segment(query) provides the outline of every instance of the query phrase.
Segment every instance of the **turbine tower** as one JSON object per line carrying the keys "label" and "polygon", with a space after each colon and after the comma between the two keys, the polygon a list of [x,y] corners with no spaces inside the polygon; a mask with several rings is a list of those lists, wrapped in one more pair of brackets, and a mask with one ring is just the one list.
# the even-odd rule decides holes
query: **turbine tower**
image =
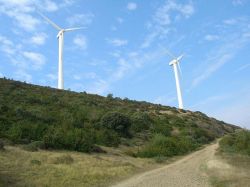
{"label": "turbine tower", "polygon": [[64,33],[69,31],[73,31],[81,29],[83,29],[83,27],[71,28],[64,29],[60,27],[49,19],[49,18],[43,15],[42,13],[38,12],[45,20],[57,30],[58,30],[58,32],[57,36],[59,44],[59,48],[58,67],[58,89],[64,89],[64,85],[63,70],[63,55],[64,37]]}
{"label": "turbine tower", "polygon": [[183,55],[182,55],[177,58],[175,56],[168,52],[169,56],[173,57],[174,59],[168,64],[171,66],[173,66],[175,77],[176,83],[177,95],[178,99],[179,109],[183,109],[183,103],[181,90],[180,85],[178,70],[178,68],[181,74],[181,72],[180,65],[179,65],[181,58],[182,60]]}

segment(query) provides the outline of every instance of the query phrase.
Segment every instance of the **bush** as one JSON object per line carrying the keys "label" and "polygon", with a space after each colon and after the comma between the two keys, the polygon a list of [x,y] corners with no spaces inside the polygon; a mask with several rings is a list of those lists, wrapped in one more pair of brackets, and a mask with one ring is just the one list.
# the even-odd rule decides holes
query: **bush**
{"label": "bush", "polygon": [[102,117],[101,122],[101,126],[105,128],[113,130],[120,134],[122,136],[129,136],[129,129],[131,125],[131,121],[130,118],[123,114],[118,112],[109,112]]}
{"label": "bush", "polygon": [[164,135],[160,134],[156,134],[149,143],[149,144],[145,146],[142,150],[138,152],[137,156],[142,157],[150,157],[148,158],[155,157],[170,157],[176,155],[181,155],[191,151],[195,149],[196,147],[195,143],[194,145],[191,139],[186,137],[182,137],[178,138],[174,137],[165,137]]}
{"label": "bush", "polygon": [[9,138],[15,143],[28,143],[31,141],[41,140],[42,137],[47,127],[46,125],[42,124],[34,124],[27,122],[23,121],[25,122],[19,122],[19,123],[12,126],[7,133]]}
{"label": "bush", "polygon": [[250,155],[250,131],[246,130],[242,130],[237,132],[236,132],[232,134],[224,136],[220,141],[219,143],[220,147],[220,151],[221,150],[225,152],[228,152],[244,154]]}
{"label": "bush", "polygon": [[112,130],[102,129],[101,129],[96,132],[96,144],[102,145],[110,147],[117,147],[120,143],[121,141],[119,136],[118,133]]}
{"label": "bush", "polygon": [[199,128],[194,128],[193,138],[196,139],[197,142],[201,144],[205,144],[210,142],[214,140],[215,140],[216,136],[216,135],[212,133],[207,130]]}
{"label": "bush", "polygon": [[141,112],[137,112],[133,114],[131,118],[132,118],[132,122],[131,129],[133,132],[141,132],[141,131],[149,129],[150,126],[152,121],[150,117],[147,113]]}
{"label": "bush", "polygon": [[156,125],[155,123],[155,125],[152,130],[153,130],[154,133],[161,134],[165,136],[169,136],[171,135],[172,127],[168,124],[157,123]]}
{"label": "bush", "polygon": [[69,129],[64,129],[61,127],[53,127],[52,129],[51,127],[43,138],[43,140],[45,148],[64,149],[73,150],[83,152],[91,152],[93,149],[95,141],[94,140],[95,135],[94,132],[93,132],[88,129],[85,130],[81,129],[73,129],[75,128]]}
{"label": "bush", "polygon": [[4,143],[0,138],[0,150],[4,150]]}

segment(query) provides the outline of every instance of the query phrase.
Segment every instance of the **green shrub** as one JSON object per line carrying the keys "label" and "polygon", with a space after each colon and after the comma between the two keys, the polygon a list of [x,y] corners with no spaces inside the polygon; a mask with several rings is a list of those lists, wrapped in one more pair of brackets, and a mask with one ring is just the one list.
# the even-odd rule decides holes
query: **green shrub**
{"label": "green shrub", "polygon": [[117,147],[120,143],[121,142],[120,137],[117,132],[116,132],[112,130],[105,129],[101,129],[96,131],[96,144],[102,145],[110,147]]}
{"label": "green shrub", "polygon": [[137,156],[142,157],[150,157],[148,158],[155,157],[170,157],[176,155],[181,155],[193,150],[197,147],[196,146],[195,143],[194,145],[191,139],[186,137],[182,137],[178,138],[174,137],[167,137],[161,134],[156,134],[148,144],[142,150],[138,152]]}
{"label": "green shrub", "polygon": [[155,133],[161,134],[165,136],[169,136],[171,135],[172,127],[168,124],[166,124],[158,123],[154,125],[152,129],[154,134]]}
{"label": "green shrub", "polygon": [[15,143],[28,143],[31,141],[41,140],[42,137],[44,133],[47,128],[47,126],[42,124],[33,124],[28,122],[22,121],[24,122],[20,122],[12,126],[8,131],[8,137]]}
{"label": "green shrub", "polygon": [[147,113],[143,112],[137,112],[135,113],[131,116],[132,120],[131,130],[134,132],[141,132],[141,131],[149,129],[150,125],[151,125],[152,121],[150,117]]}
{"label": "green shrub", "polygon": [[75,128],[69,129],[64,129],[61,127],[52,127],[54,128],[50,128],[43,138],[43,140],[45,148],[64,149],[73,150],[83,152],[91,152],[94,146],[95,140],[94,138],[95,136],[94,132],[88,129],[85,130],[81,129],[73,129]]}
{"label": "green shrub", "polygon": [[117,112],[109,112],[102,117],[101,122],[102,127],[116,131],[118,133],[123,136],[129,136],[129,129],[131,125],[131,121],[129,117],[121,113]]}
{"label": "green shrub", "polygon": [[4,143],[0,138],[0,150],[4,150]]}
{"label": "green shrub", "polygon": [[222,138],[219,143],[220,147],[220,150],[225,151],[223,152],[228,152],[244,154],[250,155],[250,131],[246,130],[242,130],[237,132],[236,132],[232,134],[227,135]]}
{"label": "green shrub", "polygon": [[216,135],[207,130],[200,128],[194,128],[194,132],[193,137],[198,143],[204,144],[208,143],[212,141],[216,138]]}

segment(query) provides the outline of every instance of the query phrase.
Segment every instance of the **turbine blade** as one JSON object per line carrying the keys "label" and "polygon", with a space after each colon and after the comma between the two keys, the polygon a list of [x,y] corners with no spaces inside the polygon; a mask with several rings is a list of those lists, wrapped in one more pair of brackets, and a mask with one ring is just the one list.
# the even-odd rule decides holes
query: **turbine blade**
{"label": "turbine blade", "polygon": [[42,19],[44,19],[56,29],[60,31],[61,30],[63,29],[61,28],[56,24],[53,22],[47,17],[40,12],[38,10],[38,14],[42,17],[44,18]]}
{"label": "turbine blade", "polygon": [[172,53],[167,50],[166,49],[166,53],[172,58],[176,59],[176,58]]}
{"label": "turbine blade", "polygon": [[182,71],[178,60],[177,62],[178,69],[179,71],[182,78]]}
{"label": "turbine blade", "polygon": [[183,54],[179,56],[176,60],[179,61],[183,58],[184,55]]}
{"label": "turbine blade", "polygon": [[75,27],[77,28],[72,28],[64,29],[65,32],[70,31],[78,30],[85,29],[85,27]]}

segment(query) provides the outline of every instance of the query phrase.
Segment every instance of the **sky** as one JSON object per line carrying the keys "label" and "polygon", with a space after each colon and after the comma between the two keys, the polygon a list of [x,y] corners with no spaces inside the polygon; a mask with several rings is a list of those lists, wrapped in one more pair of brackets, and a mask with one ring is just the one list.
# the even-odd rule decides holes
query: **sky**
{"label": "sky", "polygon": [[185,55],[180,63],[181,68],[180,79],[184,105],[185,109],[204,112],[209,116],[250,129],[250,0],[211,0],[207,1],[199,0],[104,0],[0,0],[0,22],[1,26],[0,35],[0,76],[44,86],[57,87],[58,57],[58,50],[57,31],[39,15],[38,11],[45,15],[62,28],[79,27],[84,27],[83,30],[65,33],[64,54],[64,73],[65,89],[80,92],[84,91],[105,96],[110,93],[117,97],[150,102],[177,107],[176,87],[173,69],[168,63],[173,59],[168,54],[169,50],[174,56]]}

